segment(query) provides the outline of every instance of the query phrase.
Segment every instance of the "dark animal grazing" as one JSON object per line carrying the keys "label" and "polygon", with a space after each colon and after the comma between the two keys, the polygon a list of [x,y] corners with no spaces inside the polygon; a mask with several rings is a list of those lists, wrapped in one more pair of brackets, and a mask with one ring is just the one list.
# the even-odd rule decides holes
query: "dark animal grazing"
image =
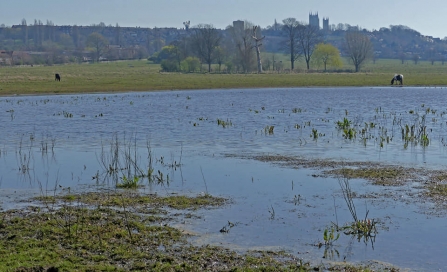
{"label": "dark animal grazing", "polygon": [[60,81],[61,79],[60,75],[57,73],[55,75],[55,81]]}
{"label": "dark animal grazing", "polygon": [[403,75],[401,74],[396,74],[391,81],[391,85],[395,84],[394,83],[395,80],[397,84],[398,81],[399,82],[401,86],[402,84],[403,86]]}

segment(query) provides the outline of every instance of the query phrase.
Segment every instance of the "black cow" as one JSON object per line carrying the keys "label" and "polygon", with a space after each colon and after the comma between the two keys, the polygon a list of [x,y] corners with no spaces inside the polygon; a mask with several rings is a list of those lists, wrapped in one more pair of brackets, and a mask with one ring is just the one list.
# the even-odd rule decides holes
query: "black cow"
{"label": "black cow", "polygon": [[396,74],[391,81],[391,85],[395,84],[394,83],[395,80],[397,84],[398,81],[399,82],[401,86],[402,84],[403,86],[403,75],[401,74]]}
{"label": "black cow", "polygon": [[55,81],[60,81],[61,79],[60,75],[57,73],[55,75]]}

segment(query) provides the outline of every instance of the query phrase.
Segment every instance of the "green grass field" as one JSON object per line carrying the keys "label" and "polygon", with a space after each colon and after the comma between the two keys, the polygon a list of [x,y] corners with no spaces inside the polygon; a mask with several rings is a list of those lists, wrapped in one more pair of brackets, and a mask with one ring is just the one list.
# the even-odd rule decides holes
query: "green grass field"
{"label": "green grass field", "polygon": [[[142,61],[126,61],[90,64],[73,64],[49,66],[34,66],[0,67],[0,95],[29,94],[85,93],[169,90],[198,89],[247,88],[288,87],[323,86],[388,86],[394,73],[402,73],[405,77],[405,86],[447,86],[447,66],[437,62],[433,65],[428,62],[420,62],[416,65],[410,61],[402,65],[399,60],[377,60],[375,64],[369,63],[358,73],[340,73],[306,72],[303,62],[297,62],[297,73],[266,71],[262,74],[230,74],[208,73],[159,73],[160,65]],[[61,82],[54,82],[54,73],[59,73],[62,78]],[[343,69],[352,69],[352,65],[345,62]],[[284,61],[284,68],[287,69],[289,64]],[[287,59],[284,55],[280,57]]]}

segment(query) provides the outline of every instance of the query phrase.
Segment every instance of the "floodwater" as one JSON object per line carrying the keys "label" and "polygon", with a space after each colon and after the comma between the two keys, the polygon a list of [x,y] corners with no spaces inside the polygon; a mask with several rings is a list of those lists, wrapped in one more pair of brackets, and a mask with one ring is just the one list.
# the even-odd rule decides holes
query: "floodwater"
{"label": "floodwater", "polygon": [[[380,222],[376,239],[364,241],[343,234],[324,255],[325,247],[319,248],[315,245],[323,241],[323,230],[336,221],[341,225],[353,221],[343,199],[337,179],[321,176],[321,169],[294,169],[251,159],[253,156],[271,154],[314,159],[371,162],[420,168],[443,169],[447,156],[446,142],[447,138],[447,88],[383,87],[364,88],[310,88],[205,90],[138,93],[0,97],[0,208],[8,209],[30,204],[19,200],[36,195],[114,187],[116,181],[107,176],[107,168],[112,162],[113,147],[119,146],[119,151],[126,154],[120,158],[134,169],[118,171],[118,178],[149,166],[165,181],[160,184],[146,182],[142,191],[161,194],[177,193],[194,195],[206,193],[231,199],[231,204],[214,210],[199,211],[202,220],[186,219],[178,227],[202,234],[194,243],[223,245],[236,250],[259,249],[285,250],[303,259],[318,263],[330,260],[358,262],[374,260],[417,271],[447,270],[446,250],[447,246],[447,219],[444,213],[427,213],[435,204],[428,202],[413,201],[410,193],[418,193],[417,184],[392,187],[375,186],[364,180],[351,180],[352,189],[359,195],[374,195],[378,197],[358,198],[354,200],[360,218],[369,210],[368,217]],[[422,126],[429,141],[406,142],[402,137],[406,126],[413,126],[418,135]],[[336,125],[346,119],[357,133],[351,140]],[[229,222],[234,224],[227,234],[219,232]]]}

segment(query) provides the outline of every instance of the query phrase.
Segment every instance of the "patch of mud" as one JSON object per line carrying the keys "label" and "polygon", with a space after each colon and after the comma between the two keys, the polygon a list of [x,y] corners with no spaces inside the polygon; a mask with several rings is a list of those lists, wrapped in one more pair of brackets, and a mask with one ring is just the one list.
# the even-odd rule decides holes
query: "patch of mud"
{"label": "patch of mud", "polygon": [[40,195],[38,191],[34,189],[0,189],[0,210],[7,210],[27,207],[34,202],[31,197]]}
{"label": "patch of mud", "polygon": [[429,202],[437,205],[424,205],[421,212],[425,214],[429,214],[438,216],[447,213],[447,170],[437,170],[422,168],[405,167],[401,165],[387,165],[382,163],[358,161],[341,161],[326,159],[317,159],[289,156],[271,154],[263,155],[245,155],[241,156],[232,154],[226,156],[255,160],[263,162],[276,164],[280,166],[295,169],[309,168],[319,170],[320,174],[313,174],[314,177],[331,177],[341,179],[362,179],[368,181],[373,185],[392,188],[392,190],[382,190],[373,194],[369,194],[355,195],[356,198],[378,198],[382,197],[396,201],[403,201],[407,203],[419,203],[423,204]]}

